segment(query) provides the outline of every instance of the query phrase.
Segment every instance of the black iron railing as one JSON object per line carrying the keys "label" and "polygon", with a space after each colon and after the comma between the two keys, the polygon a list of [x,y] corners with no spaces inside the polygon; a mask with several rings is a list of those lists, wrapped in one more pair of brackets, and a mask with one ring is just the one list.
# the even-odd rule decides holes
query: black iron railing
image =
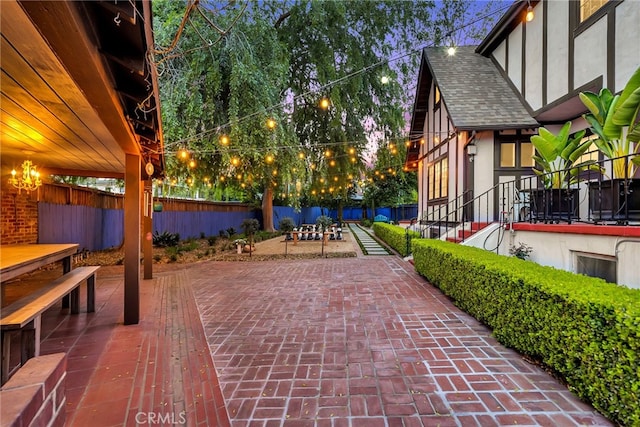
{"label": "black iron railing", "polygon": [[[425,211],[416,223],[415,227],[423,238],[434,238],[453,237],[462,242],[472,233],[467,232],[475,224],[499,223],[502,225],[519,222],[544,223],[571,223],[575,222],[624,225],[640,225],[640,175],[632,160],[639,163],[640,155],[633,154],[617,158],[590,162],[591,167],[587,168],[561,170],[542,176],[533,175],[502,183],[497,184],[475,197],[468,191],[443,204],[434,207]],[[557,188],[544,188],[543,182],[552,182],[554,173],[562,177]],[[611,179],[615,164],[619,170],[624,170],[624,177]]]}

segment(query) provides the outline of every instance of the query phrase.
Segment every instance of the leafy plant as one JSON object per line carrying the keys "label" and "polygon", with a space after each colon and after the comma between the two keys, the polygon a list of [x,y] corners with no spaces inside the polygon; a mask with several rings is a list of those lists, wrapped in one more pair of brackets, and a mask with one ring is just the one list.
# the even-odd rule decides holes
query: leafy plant
{"label": "leafy plant", "polygon": [[533,250],[533,248],[521,242],[519,242],[517,246],[512,244],[509,250],[510,255],[514,256],[520,259],[524,260],[528,259],[530,255]]}
{"label": "leafy plant", "polygon": [[225,230],[228,237],[230,237],[236,234],[236,231],[234,227],[230,227]]}
{"label": "leafy plant", "polygon": [[255,234],[260,228],[260,224],[258,220],[254,218],[248,218],[243,220],[241,227],[243,230],[245,235],[249,240],[250,243],[254,243],[253,239]]}
{"label": "leafy plant", "polygon": [[554,134],[542,126],[538,135],[533,135],[530,139],[537,152],[533,157],[540,169],[533,170],[542,180],[544,187],[557,189],[566,188],[571,184],[575,184],[578,180],[578,172],[588,169],[600,170],[598,166],[592,161],[583,162],[575,165],[574,164],[591,146],[592,140],[581,141],[587,131],[579,131],[573,137],[569,137],[571,122],[566,122],[557,135]]}
{"label": "leafy plant", "polygon": [[218,236],[209,236],[207,239],[209,246],[215,246],[219,238]]}
{"label": "leafy plant", "polygon": [[240,245],[244,246],[245,245],[248,243],[247,240],[242,238],[237,238],[239,239],[235,239],[232,243],[236,246]]}
{"label": "leafy plant", "polygon": [[328,216],[324,215],[322,215],[316,218],[316,226],[318,227],[322,227],[323,230],[327,230],[333,223],[334,222],[332,218]]}
{"label": "leafy plant", "polygon": [[156,231],[153,235],[153,245],[157,247],[166,247],[175,246],[179,243],[180,239],[180,235],[177,233],[170,233],[166,231],[160,234]]}
{"label": "leafy plant", "polygon": [[284,233],[288,233],[292,231],[295,226],[295,224],[292,218],[288,217],[283,217],[279,222],[279,230]]}
{"label": "leafy plant", "polygon": [[[579,96],[583,103],[588,108],[589,113],[583,115],[590,125],[593,133],[599,137],[593,142],[606,157],[613,160],[613,178],[628,178],[633,177],[640,163],[640,113],[640,66],[634,73],[625,86],[621,94],[614,96],[608,88],[604,88],[597,94],[590,92],[581,92]],[[626,158],[627,155],[637,155],[630,159]]]}
{"label": "leafy plant", "polygon": [[373,230],[376,236],[382,240],[403,256],[409,255],[410,248],[407,247],[407,239],[420,238],[420,233],[416,231],[410,230],[395,225],[379,222],[377,222],[373,224]]}

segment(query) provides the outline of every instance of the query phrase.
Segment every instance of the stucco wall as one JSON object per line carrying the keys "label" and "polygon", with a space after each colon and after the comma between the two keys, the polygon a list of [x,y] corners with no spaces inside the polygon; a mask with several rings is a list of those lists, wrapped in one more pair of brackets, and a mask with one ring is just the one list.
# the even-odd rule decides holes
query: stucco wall
{"label": "stucco wall", "polygon": [[510,79],[519,92],[522,93],[523,86],[522,85],[522,25],[518,25],[511,33],[508,37],[508,75]]}
{"label": "stucco wall", "polygon": [[640,259],[640,238],[628,238],[617,236],[604,236],[580,234],[521,231],[507,231],[500,247],[500,253],[507,254],[511,245],[516,245],[520,243],[524,243],[532,247],[533,251],[530,256],[531,260],[540,264],[550,266],[569,271],[575,272],[577,253],[614,257],[617,261],[617,273],[618,283],[634,288],[640,288],[640,277],[637,264]]}
{"label": "stucco wall", "polygon": [[525,58],[525,93],[526,101],[532,109],[537,110],[543,106],[542,99],[543,63],[543,24],[544,20],[542,3],[538,3],[535,9],[535,19],[526,23],[526,30],[525,47],[526,51]]}
{"label": "stucco wall", "polygon": [[569,46],[569,29],[567,24],[569,21],[569,2],[548,2],[547,19],[548,28],[552,30],[547,32],[547,45],[553,48],[547,48],[547,73],[548,77],[547,82],[547,103],[553,102],[568,93]]}
{"label": "stucco wall", "polygon": [[615,38],[615,56],[616,60],[615,91],[620,91],[640,64],[640,32],[639,28],[640,24],[640,3],[637,1],[627,0],[617,6],[615,16],[616,25]]}
{"label": "stucco wall", "polygon": [[603,76],[603,82],[607,83],[607,48],[606,41],[607,23],[606,19],[601,19],[576,37],[575,41],[574,60],[574,87],[577,88],[587,83],[601,75]]}

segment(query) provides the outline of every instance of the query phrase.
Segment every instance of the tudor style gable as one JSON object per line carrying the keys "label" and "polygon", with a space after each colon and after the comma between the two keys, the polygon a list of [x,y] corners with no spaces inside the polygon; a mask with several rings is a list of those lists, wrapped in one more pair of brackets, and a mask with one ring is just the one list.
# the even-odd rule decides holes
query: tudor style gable
{"label": "tudor style gable", "polygon": [[637,66],[640,31],[631,31],[640,21],[640,3],[632,1],[580,0],[576,1],[549,1],[531,2],[536,17],[529,23],[523,18],[529,3],[524,1],[515,3],[493,29],[478,48],[479,53],[492,59],[500,69],[503,75],[518,94],[532,116],[542,123],[558,123],[579,117],[585,110],[577,95],[582,91],[598,91],[605,86],[615,92],[620,91]]}

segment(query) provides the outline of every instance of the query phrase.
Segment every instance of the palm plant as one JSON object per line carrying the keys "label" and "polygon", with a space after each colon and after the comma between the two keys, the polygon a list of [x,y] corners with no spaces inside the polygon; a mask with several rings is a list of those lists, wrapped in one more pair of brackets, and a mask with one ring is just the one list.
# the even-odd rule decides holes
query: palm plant
{"label": "palm plant", "polygon": [[545,188],[552,188],[556,189],[565,188],[578,181],[579,172],[589,169],[600,170],[598,166],[592,161],[588,161],[574,164],[591,146],[592,140],[582,140],[585,134],[584,130],[578,132],[571,137],[569,135],[571,122],[566,122],[557,135],[543,127],[539,129],[539,134],[531,137],[531,142],[536,149],[537,154],[532,157],[541,169],[534,169],[534,173],[541,177]]}
{"label": "palm plant", "polygon": [[[613,160],[613,178],[632,178],[640,164],[640,105],[640,66],[628,81],[621,94],[614,96],[609,89],[604,88],[597,94],[590,92],[582,92],[578,95],[590,112],[583,116],[589,123],[594,134],[599,138],[593,142],[606,157]],[[630,154],[632,158],[627,158]]]}

